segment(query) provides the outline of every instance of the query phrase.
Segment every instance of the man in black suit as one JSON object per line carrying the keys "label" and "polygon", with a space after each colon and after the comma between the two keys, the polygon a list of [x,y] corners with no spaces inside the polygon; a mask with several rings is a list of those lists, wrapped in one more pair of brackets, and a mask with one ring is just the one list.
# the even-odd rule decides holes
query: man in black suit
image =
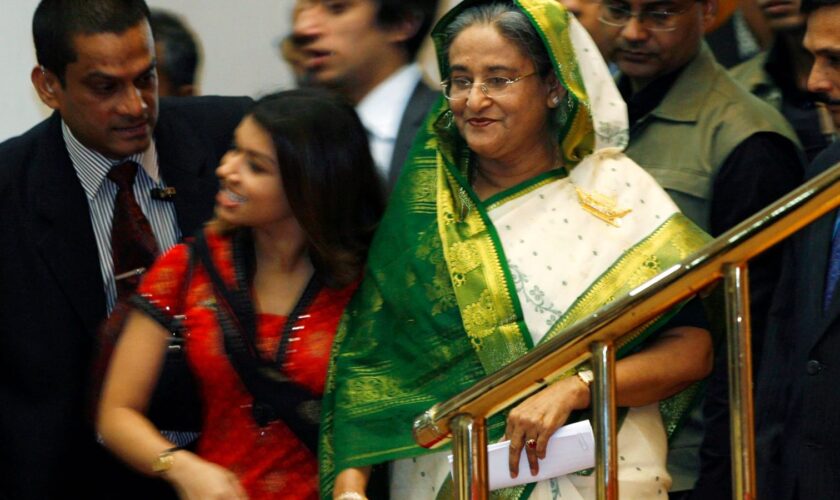
{"label": "man in black suit", "polygon": [[303,57],[304,81],[334,89],[353,103],[368,134],[373,158],[390,192],[396,182],[415,135],[428,111],[440,94],[422,82],[420,67],[413,61],[434,19],[438,2],[434,0],[357,0],[336,2],[332,0],[297,0],[294,13],[293,41]]}
{"label": "man in black suit", "polygon": [[56,112],[23,135],[0,144],[0,472],[0,498],[24,499],[81,498],[129,498],[143,496],[142,490],[109,488],[116,465],[96,441],[88,410],[91,368],[97,329],[116,301],[110,233],[117,187],[106,175],[111,167],[130,159],[137,165],[133,191],[162,252],[200,226],[212,213],[216,182],[214,171],[231,138],[233,130],[249,105],[250,99],[204,98],[164,101],[158,106],[154,46],[148,22],[149,12],[143,0],[41,0],[32,23],[38,61],[30,76],[41,100]]}
{"label": "man in black suit", "polygon": [[[840,290],[837,285],[840,274],[840,240],[838,211],[832,211],[807,227],[793,237],[788,248],[782,277],[773,301],[763,357],[760,361],[756,400],[756,430],[759,497],[785,500],[796,499],[840,499],[840,373]],[[840,127],[840,0],[803,0],[802,11],[808,15],[804,46],[815,57],[808,80],[808,90],[818,94],[831,114],[836,125]],[[811,178],[840,162],[840,143],[835,143],[822,152],[807,169],[807,177]]]}

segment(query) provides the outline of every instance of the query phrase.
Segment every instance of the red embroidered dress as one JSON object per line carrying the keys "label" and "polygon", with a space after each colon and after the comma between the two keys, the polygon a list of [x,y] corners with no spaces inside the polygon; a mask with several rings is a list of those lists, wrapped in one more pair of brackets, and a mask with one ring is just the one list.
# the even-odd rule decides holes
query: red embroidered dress
{"label": "red embroidered dress", "polygon": [[[222,333],[217,322],[212,284],[206,271],[196,259],[184,302],[187,359],[198,381],[204,406],[203,431],[198,443],[197,453],[202,457],[227,468],[236,474],[251,499],[286,498],[318,498],[318,475],[317,458],[281,420],[260,428],[252,418],[251,405],[253,400],[226,356]],[[358,282],[339,290],[323,287],[297,323],[293,341],[289,342],[285,358],[284,372],[295,382],[320,396],[323,390],[333,337],[343,311]],[[171,317],[179,312],[173,310],[179,305],[188,263],[188,253],[186,245],[178,245],[162,256],[148,272],[138,291],[158,313]],[[267,314],[257,314],[257,343],[263,357],[274,359],[287,317]],[[234,278],[231,239],[206,230],[206,238],[215,265],[224,280],[232,285]]]}

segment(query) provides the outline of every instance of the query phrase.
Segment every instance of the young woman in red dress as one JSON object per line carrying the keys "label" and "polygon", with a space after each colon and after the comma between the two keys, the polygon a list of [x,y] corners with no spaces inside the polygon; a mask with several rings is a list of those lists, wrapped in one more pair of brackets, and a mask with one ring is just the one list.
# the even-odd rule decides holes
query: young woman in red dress
{"label": "young woman in red dress", "polygon": [[[315,90],[281,92],[261,99],[236,129],[234,145],[216,170],[220,180],[215,219],[189,244],[178,245],[158,260],[143,279],[105,379],[97,425],[107,447],[138,470],[164,478],[184,499],[247,498],[318,498],[317,462],[318,402],[322,394],[333,337],[344,308],[356,288],[375,227],[383,210],[380,185],[369,153],[364,129],[350,106]],[[174,447],[144,415],[162,365],[172,329],[177,324],[184,333],[188,364],[197,379],[203,404],[203,429],[195,453]]]}

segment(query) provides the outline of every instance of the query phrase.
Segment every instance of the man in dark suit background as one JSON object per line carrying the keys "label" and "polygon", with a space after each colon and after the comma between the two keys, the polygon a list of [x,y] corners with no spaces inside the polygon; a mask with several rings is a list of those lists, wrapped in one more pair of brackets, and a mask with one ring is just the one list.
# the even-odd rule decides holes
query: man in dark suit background
{"label": "man in dark suit background", "polygon": [[[128,485],[114,486],[112,471],[120,470],[96,441],[88,411],[91,367],[97,329],[117,299],[110,234],[117,187],[107,176],[110,168],[129,159],[137,165],[133,193],[150,225],[159,250],[163,252],[211,216],[216,185],[215,168],[230,142],[232,132],[251,101],[246,98],[201,98],[164,101],[158,106],[154,46],[148,22],[149,12],[143,0],[41,0],[32,22],[38,63],[30,75],[40,99],[55,111],[52,116],[20,136],[0,144],[0,472],[0,498],[141,498],[145,493]],[[175,197],[154,195],[166,187],[175,189]]]}
{"label": "man in dark suit background", "polygon": [[393,188],[417,131],[439,92],[431,89],[422,81],[420,67],[413,61],[433,22],[437,8],[438,0],[356,0],[337,3],[331,0],[297,0],[294,12],[293,42],[303,57],[304,81],[334,89],[353,103],[368,134],[372,156],[389,190]]}
{"label": "man in dark suit background", "polygon": [[[756,398],[756,433],[759,497],[775,499],[840,499],[840,359],[840,290],[837,285],[840,274],[840,240],[838,211],[832,211],[797,233],[786,250],[783,273],[774,297],[763,355],[760,361]],[[836,126],[840,126],[840,0],[802,0],[802,11],[808,15],[804,46],[815,58],[808,80],[808,89],[817,94],[832,116]],[[815,158],[805,174],[810,179],[840,161],[840,143],[835,142]]]}
{"label": "man in dark suit background", "polygon": [[155,42],[158,76],[158,92],[160,97],[169,96],[178,96],[183,97],[199,95],[198,80],[197,74],[201,63],[200,43],[197,36],[181,17],[167,11],[159,9],[152,9],[150,22]]}

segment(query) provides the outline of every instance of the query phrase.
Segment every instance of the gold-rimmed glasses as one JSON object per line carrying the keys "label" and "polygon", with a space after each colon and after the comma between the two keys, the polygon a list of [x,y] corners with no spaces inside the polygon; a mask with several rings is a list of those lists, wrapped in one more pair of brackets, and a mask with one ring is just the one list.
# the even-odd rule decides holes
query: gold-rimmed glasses
{"label": "gold-rimmed glasses", "polygon": [[693,2],[684,8],[677,10],[659,8],[653,9],[647,9],[643,8],[636,12],[628,8],[628,6],[625,2],[611,1],[607,0],[602,3],[600,11],[599,20],[603,23],[611,26],[620,27],[625,27],[634,16],[643,28],[650,31],[674,31],[677,27],[677,18],[691,9]]}
{"label": "gold-rimmed glasses", "polygon": [[469,95],[473,86],[477,85],[485,95],[490,98],[494,98],[499,97],[505,94],[510,86],[523,79],[538,74],[534,71],[525,75],[522,75],[513,79],[499,76],[490,77],[480,82],[476,82],[464,77],[451,78],[443,81],[441,84],[444,96],[449,100],[457,100],[466,99]]}

